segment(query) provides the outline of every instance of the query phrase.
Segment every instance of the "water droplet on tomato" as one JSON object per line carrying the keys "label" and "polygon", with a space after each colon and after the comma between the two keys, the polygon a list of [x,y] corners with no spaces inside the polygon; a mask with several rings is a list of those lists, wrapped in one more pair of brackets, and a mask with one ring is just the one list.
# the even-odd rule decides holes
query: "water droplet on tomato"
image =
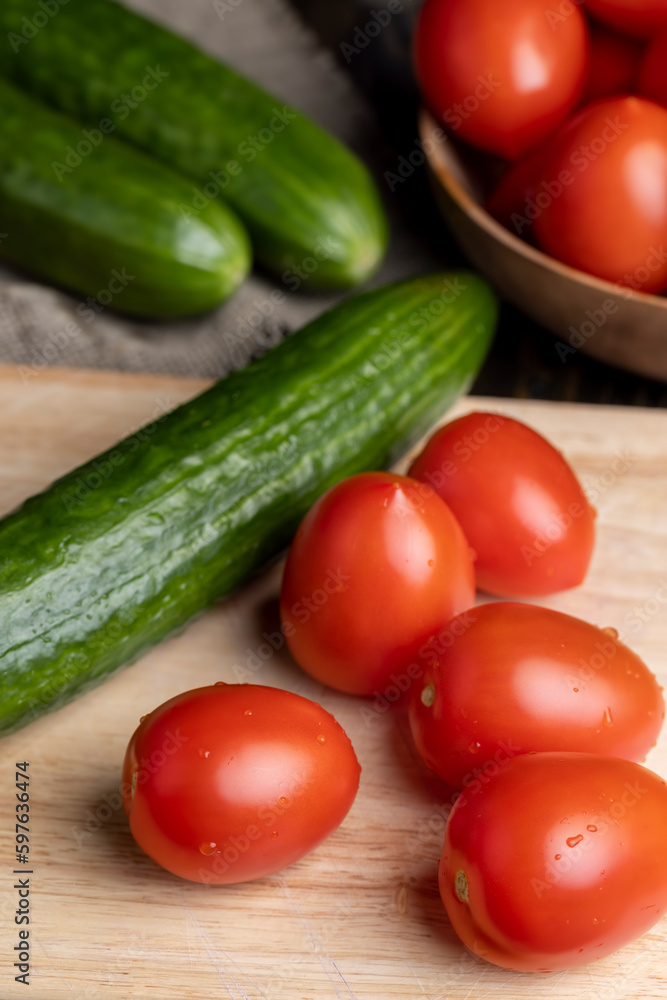
{"label": "water droplet on tomato", "polygon": [[474,741],[469,744],[468,750],[472,754],[476,753],[481,749],[481,745],[478,741]]}
{"label": "water droplet on tomato", "polygon": [[287,798],[285,796],[281,796],[279,799],[279,801],[281,804],[285,804],[287,802]]}
{"label": "water droplet on tomato", "polygon": [[140,716],[140,723],[143,723],[148,716],[147,714]]}
{"label": "water droplet on tomato", "polygon": [[422,690],[420,698],[422,703],[425,707],[430,707],[433,705],[435,698],[435,687],[433,684],[429,684]]}
{"label": "water droplet on tomato", "polygon": [[326,742],[326,738],[323,734],[319,734],[317,737],[317,741],[321,744],[323,744]]}
{"label": "water droplet on tomato", "polygon": [[604,712],[603,719],[603,725],[609,727],[613,724],[613,719],[611,709],[608,705]]}
{"label": "water droplet on tomato", "polygon": [[200,757],[204,758],[208,758],[210,755],[210,750],[201,747],[199,748],[198,749],[198,753]]}
{"label": "water droplet on tomato", "polygon": [[598,922],[598,918],[593,918],[592,921],[593,924],[597,924]]}
{"label": "water droplet on tomato", "polygon": [[227,682],[221,681],[217,681],[214,686],[227,686]]}
{"label": "water droplet on tomato", "polygon": [[555,860],[560,860],[562,856],[561,854],[557,854],[553,856]]}
{"label": "water droplet on tomato", "polygon": [[574,687],[573,690],[573,692],[577,693],[579,690],[579,688],[578,687]]}
{"label": "water droplet on tomato", "polygon": [[199,849],[200,853],[206,856],[209,856],[215,853],[217,846],[215,842],[204,842],[199,845]]}
{"label": "water droplet on tomato", "polygon": [[605,634],[609,635],[612,638],[616,640],[618,639],[619,635],[618,631],[613,627],[603,627],[602,630]]}
{"label": "water droplet on tomato", "polygon": [[273,831],[271,834],[271,839],[274,840],[278,838],[278,833],[277,831]]}
{"label": "water droplet on tomato", "polygon": [[428,565],[429,567],[433,567],[435,564],[435,560],[433,559],[429,559],[428,561]]}
{"label": "water droplet on tomato", "polygon": [[587,826],[587,830],[590,832],[597,832],[597,827],[594,825],[592,824]]}
{"label": "water droplet on tomato", "polygon": [[573,848],[576,846],[584,839],[582,834],[567,838],[566,843],[568,847]]}
{"label": "water droplet on tomato", "polygon": [[247,708],[244,712],[244,715],[247,716],[252,716],[252,710],[248,709]]}

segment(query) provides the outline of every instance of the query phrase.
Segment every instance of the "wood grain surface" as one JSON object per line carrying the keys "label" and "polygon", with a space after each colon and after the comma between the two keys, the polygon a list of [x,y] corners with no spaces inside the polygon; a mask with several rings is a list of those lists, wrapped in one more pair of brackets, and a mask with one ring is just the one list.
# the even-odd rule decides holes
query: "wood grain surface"
{"label": "wood grain surface", "polygon": [[[34,1000],[155,998],[161,1000],[299,1000],[349,998],[419,1000],[544,997],[607,1000],[667,997],[667,919],[617,954],[586,968],[549,975],[514,974],[488,965],[466,952],[453,934],[438,898],[436,871],[450,793],[428,776],[416,759],[403,719],[394,712],[368,712],[371,704],[327,690],[302,674],[282,649],[263,661],[256,659],[266,633],[276,632],[280,566],[276,566],[188,629],[74,704],[2,740],[0,756],[0,961],[0,998],[31,996]],[[141,715],[175,693],[217,680],[248,680],[285,687],[321,702],[346,727],[363,767],[360,795],[343,825],[313,854],[276,876],[240,886],[210,887],[184,882],[159,869],[137,849],[128,831],[117,792],[124,748]],[[604,626],[613,626],[667,683],[667,414],[659,411],[468,397],[456,407],[456,413],[485,406],[527,421],[561,448],[595,496],[600,536],[586,585],[542,602]],[[56,477],[205,387],[204,381],[51,369],[23,380],[18,369],[0,367],[0,514]],[[14,761],[31,761],[31,969],[29,990],[14,981],[17,894],[14,885]],[[667,774],[667,738],[662,739],[647,763]]]}

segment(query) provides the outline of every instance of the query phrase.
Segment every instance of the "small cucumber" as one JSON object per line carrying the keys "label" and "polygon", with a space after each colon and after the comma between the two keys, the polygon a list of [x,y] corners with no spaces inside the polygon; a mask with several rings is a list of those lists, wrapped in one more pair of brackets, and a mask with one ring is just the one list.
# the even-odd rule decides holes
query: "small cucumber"
{"label": "small cucumber", "polygon": [[[190,185],[180,176],[114,136],[99,132],[96,146],[82,126],[29,97],[6,80],[0,78],[0,228],[6,234],[0,245],[1,258],[81,295],[97,297],[119,311],[154,319],[181,317],[214,308],[234,292],[249,270],[251,255],[248,235],[230,208],[222,203],[211,203],[195,218],[185,221],[178,206],[190,194]],[[80,162],[61,174],[57,164],[67,158],[69,148]],[[76,155],[77,147],[86,154]]]}
{"label": "small cucumber", "polygon": [[100,130],[102,122],[111,122],[117,135],[193,179],[180,203],[184,216],[195,220],[211,201],[229,200],[251,233],[257,260],[280,275],[292,269],[308,274],[308,289],[350,287],[363,281],[377,269],[387,246],[387,223],[375,184],[362,162],[337,140],[294,109],[177,36],[111,0],[68,0],[37,33],[25,28],[34,15],[34,0],[2,0],[0,7],[0,35],[4,40],[0,73],[45,102],[83,122],[87,128]]}
{"label": "small cucumber", "polygon": [[286,547],[306,510],[330,485],[355,472],[388,466],[431,426],[471,382],[486,355],[496,320],[496,299],[481,278],[465,273],[434,275],[384,287],[350,299],[315,320],[243,370],[237,371],[161,420],[150,435],[134,435],[58,481],[0,522],[0,732],[10,731],[81,693],[183,626]]}

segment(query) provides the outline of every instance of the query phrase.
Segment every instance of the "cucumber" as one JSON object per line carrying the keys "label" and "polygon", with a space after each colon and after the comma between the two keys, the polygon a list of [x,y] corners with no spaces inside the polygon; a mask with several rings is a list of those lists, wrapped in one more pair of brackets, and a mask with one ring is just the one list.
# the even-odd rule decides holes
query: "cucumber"
{"label": "cucumber", "polygon": [[[86,139],[80,125],[35,101],[7,81],[0,79],[0,226],[7,234],[0,245],[2,258],[81,295],[96,297],[120,311],[157,319],[184,316],[211,309],[228,297],[246,276],[251,262],[250,242],[241,223],[227,206],[212,203],[196,218],[186,223],[179,211],[179,202],[189,193],[186,180],[111,135],[103,135],[97,146]],[[90,150],[71,171],[61,173],[55,165],[77,146]]]}
{"label": "cucumber", "polygon": [[118,135],[194,179],[181,206],[185,217],[194,218],[211,200],[228,199],[246,225],[252,237],[257,260],[280,275],[303,275],[309,289],[350,287],[365,280],[378,266],[386,248],[387,224],[376,188],[367,170],[355,156],[330,135],[290,107],[172,33],[109,0],[45,0],[56,12],[34,31],[35,0],[1,0],[0,31],[3,43],[0,73],[49,104],[97,129],[103,120],[111,120]]}
{"label": "cucumber", "polygon": [[81,693],[183,626],[285,548],[308,507],[331,485],[352,473],[391,465],[469,385],[487,352],[496,318],[496,299],[482,279],[464,272],[412,279],[351,298],[297,332],[248,367],[230,375],[203,394],[170,413],[147,432],[134,435],[62,478],[0,522],[0,732],[10,731]]}

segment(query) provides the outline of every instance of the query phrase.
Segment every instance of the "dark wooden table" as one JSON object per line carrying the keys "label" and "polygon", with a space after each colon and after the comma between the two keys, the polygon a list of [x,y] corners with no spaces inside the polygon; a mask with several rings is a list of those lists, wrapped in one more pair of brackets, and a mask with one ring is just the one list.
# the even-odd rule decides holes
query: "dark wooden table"
{"label": "dark wooden table", "polygon": [[[419,99],[410,62],[410,42],[419,0],[393,0],[391,16],[377,33],[363,30],[374,18],[373,12],[387,7],[387,0],[335,0],[291,0],[296,9],[353,78],[375,109],[391,151],[387,168],[395,167],[401,154],[408,155],[415,147],[416,115]],[[553,336],[509,305],[503,306],[497,339],[473,390],[479,394],[667,407],[667,385],[608,366],[578,353],[564,362],[558,357]],[[410,225],[435,247],[446,265],[458,266],[465,263],[462,254],[446,232],[431,199],[423,166],[395,192]]]}

